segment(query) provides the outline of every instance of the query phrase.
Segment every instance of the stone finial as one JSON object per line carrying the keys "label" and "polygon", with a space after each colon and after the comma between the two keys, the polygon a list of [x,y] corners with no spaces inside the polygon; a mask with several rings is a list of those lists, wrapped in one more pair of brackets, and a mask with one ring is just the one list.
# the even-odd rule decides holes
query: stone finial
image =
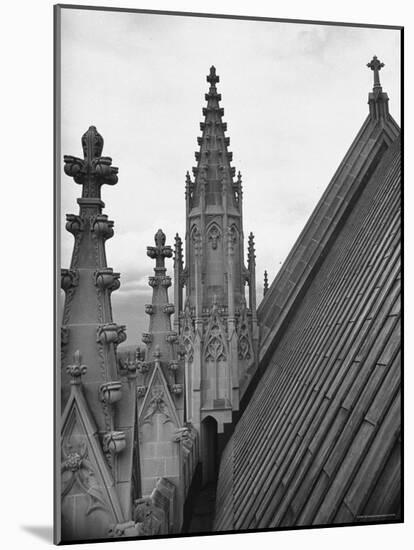
{"label": "stone finial", "polygon": [[74,385],[81,385],[81,376],[85,374],[87,370],[87,366],[82,364],[82,358],[81,354],[78,349],[73,356],[73,364],[66,366],[66,372],[72,377],[71,384]]}
{"label": "stone finial", "polygon": [[95,126],[90,126],[83,136],[81,140],[84,157],[83,159],[68,155],[64,155],[64,170],[67,175],[73,178],[75,182],[83,186],[82,194],[82,198],[100,198],[100,187],[104,184],[115,185],[118,180],[118,168],[112,166],[112,159],[109,157],[101,156],[104,142],[102,137],[97,130]]}
{"label": "stone finial", "polygon": [[206,78],[207,82],[209,82],[212,87],[216,85],[220,80],[218,75],[216,73],[216,69],[213,64],[213,66],[210,67],[210,71]]}
{"label": "stone finial", "polygon": [[373,90],[378,92],[382,91],[381,85],[380,83],[379,72],[384,65],[384,63],[382,62],[374,55],[372,60],[368,63],[367,62],[367,67],[371,69],[373,71],[374,75],[374,83]]}
{"label": "stone finial", "polygon": [[189,171],[186,172],[185,187],[185,192],[186,198],[189,198],[191,196],[191,192],[193,187],[193,183],[191,179]]}
{"label": "stone finial", "polygon": [[165,245],[166,240],[166,236],[160,228],[154,236],[155,247],[151,246],[147,248],[147,255],[151,258],[156,260],[156,268],[165,268],[165,261],[164,261],[166,257],[170,258],[173,254],[170,246]]}
{"label": "stone finial", "polygon": [[268,274],[266,269],[264,272],[264,280],[263,295],[265,296],[267,292],[269,287],[268,282]]}

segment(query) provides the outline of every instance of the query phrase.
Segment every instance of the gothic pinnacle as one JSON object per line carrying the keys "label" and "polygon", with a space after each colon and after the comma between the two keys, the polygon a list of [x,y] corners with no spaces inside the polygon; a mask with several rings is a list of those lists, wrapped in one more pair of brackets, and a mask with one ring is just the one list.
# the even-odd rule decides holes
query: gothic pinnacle
{"label": "gothic pinnacle", "polygon": [[182,268],[183,260],[182,244],[182,240],[180,237],[178,233],[177,232],[175,236],[174,267],[178,267]]}
{"label": "gothic pinnacle", "polygon": [[255,264],[255,256],[254,239],[254,235],[251,231],[248,238],[248,265],[249,271]]}

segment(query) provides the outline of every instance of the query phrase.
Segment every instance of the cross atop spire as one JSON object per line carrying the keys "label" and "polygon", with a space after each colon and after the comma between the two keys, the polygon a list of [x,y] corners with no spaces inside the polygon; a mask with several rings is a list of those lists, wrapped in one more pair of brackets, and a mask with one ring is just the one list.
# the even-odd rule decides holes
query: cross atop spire
{"label": "cross atop spire", "polygon": [[373,90],[381,92],[382,90],[379,77],[379,72],[384,65],[384,63],[382,62],[374,55],[372,60],[367,64],[367,67],[371,69],[374,73],[374,83]]}
{"label": "cross atop spire", "polygon": [[213,64],[213,66],[210,67],[210,71],[209,75],[207,75],[206,79],[210,84],[211,86],[215,86],[220,80],[219,76],[216,73],[216,69]]}
{"label": "cross atop spire", "polygon": [[64,168],[65,172],[68,176],[73,177],[74,181],[83,186],[82,195],[83,198],[100,198],[100,187],[104,184],[115,185],[118,180],[118,168],[112,166],[112,159],[109,157],[101,156],[104,142],[103,137],[100,135],[95,126],[90,126],[88,130],[83,134],[81,141],[83,151],[84,159],[68,155],[64,155]]}
{"label": "cross atop spire", "polygon": [[171,247],[165,244],[166,240],[166,236],[162,230],[163,229],[159,229],[154,237],[156,247],[152,246],[147,247],[147,255],[151,258],[156,260],[156,268],[165,269],[165,257],[170,258],[172,255],[172,251]]}

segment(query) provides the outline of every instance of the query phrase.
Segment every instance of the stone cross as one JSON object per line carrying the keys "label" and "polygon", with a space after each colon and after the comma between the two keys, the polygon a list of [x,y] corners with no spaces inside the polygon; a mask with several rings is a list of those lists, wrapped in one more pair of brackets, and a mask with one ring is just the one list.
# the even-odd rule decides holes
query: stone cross
{"label": "stone cross", "polygon": [[216,68],[213,66],[211,66],[209,75],[207,77],[207,82],[209,82],[211,86],[215,86],[219,81],[219,77],[220,76],[216,75]]}
{"label": "stone cross", "polygon": [[375,54],[373,58],[367,65],[367,67],[374,71],[374,90],[376,89],[380,89],[381,87],[379,76],[379,72],[384,65],[384,63],[380,62],[380,61]]}
{"label": "stone cross", "polygon": [[172,250],[170,246],[165,246],[166,238],[165,234],[160,228],[154,236],[155,246],[147,247],[147,255],[151,258],[156,260],[156,269],[165,269],[165,259],[166,257],[170,258],[172,255]]}
{"label": "stone cross", "polygon": [[75,182],[83,186],[82,195],[83,198],[100,198],[100,188],[102,184],[115,185],[118,180],[118,168],[112,166],[112,158],[103,156],[102,155],[104,140],[97,130],[95,126],[90,126],[81,139],[84,159],[68,155],[64,155],[64,170],[66,174],[73,178]]}

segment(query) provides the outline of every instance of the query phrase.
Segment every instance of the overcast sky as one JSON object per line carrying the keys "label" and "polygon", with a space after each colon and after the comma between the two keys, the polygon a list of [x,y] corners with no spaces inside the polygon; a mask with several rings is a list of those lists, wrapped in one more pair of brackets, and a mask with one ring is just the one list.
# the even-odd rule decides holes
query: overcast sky
{"label": "overcast sky", "polygon": [[[61,130],[62,154],[82,156],[80,137],[90,125],[95,125],[105,140],[103,155],[113,157],[113,165],[119,167],[119,182],[114,187],[102,187],[102,197],[106,205],[104,212],[115,222],[115,236],[106,243],[108,265],[121,273],[121,288],[112,295],[114,321],[127,325],[128,344],[138,343],[149,322],[142,306],[151,301],[151,288],[146,283],[155,263],[146,256],[146,246],[153,244],[154,233],[160,226],[167,235],[167,244],[173,245],[176,231],[184,238],[185,220],[184,188],[186,171],[196,164],[194,157],[208,84],[205,77],[213,63],[220,77],[218,85],[235,168],[242,172],[244,191],[244,234],[254,231],[256,243],[258,296],[261,300],[263,272],[266,268],[272,281],[346,152],[368,113],[367,96],[372,86],[372,72],[365,66],[375,53],[385,64],[380,76],[384,91],[390,96],[390,113],[400,124],[400,52],[398,31],[301,24],[62,9],[62,97]],[[77,199],[82,189],[62,173],[62,267],[69,266],[74,237],[64,230],[65,213],[78,213]],[[167,260],[168,271],[172,276],[172,260]]]}

